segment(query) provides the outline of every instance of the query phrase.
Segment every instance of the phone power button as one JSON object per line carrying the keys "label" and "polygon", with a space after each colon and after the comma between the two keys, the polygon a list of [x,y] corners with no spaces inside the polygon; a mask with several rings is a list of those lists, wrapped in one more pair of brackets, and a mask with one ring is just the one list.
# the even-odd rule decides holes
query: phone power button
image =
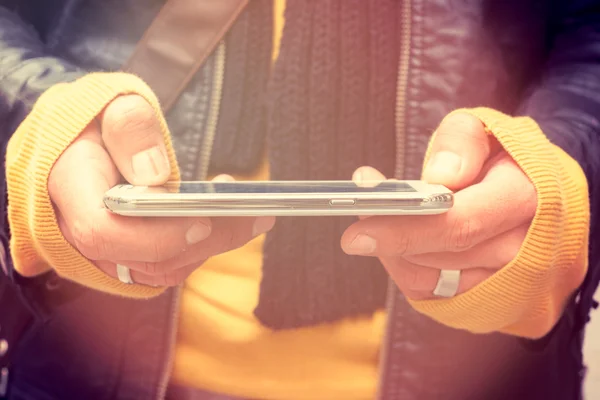
{"label": "phone power button", "polygon": [[355,205],[355,200],[353,199],[331,199],[329,202],[331,206],[351,206]]}

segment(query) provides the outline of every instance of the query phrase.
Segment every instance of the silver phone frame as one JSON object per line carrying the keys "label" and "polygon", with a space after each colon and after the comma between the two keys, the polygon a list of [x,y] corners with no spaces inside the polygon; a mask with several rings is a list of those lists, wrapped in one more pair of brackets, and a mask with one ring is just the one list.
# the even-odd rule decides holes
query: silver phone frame
{"label": "silver phone frame", "polygon": [[[403,180],[414,188],[417,192],[355,192],[341,193],[337,192],[325,193],[267,193],[263,194],[249,193],[141,193],[148,187],[138,187],[127,184],[118,185],[107,191],[104,197],[105,207],[113,213],[124,216],[153,217],[203,217],[304,216],[350,216],[373,215],[433,215],[447,212],[453,205],[453,192],[441,185],[434,185],[415,180]],[[330,183],[337,183],[341,181],[289,181],[290,184],[309,183],[325,184]],[[256,184],[262,181],[238,182],[240,184],[249,183]],[[331,204],[343,202],[349,203],[353,199],[355,204]],[[285,180],[277,183],[286,184]]]}

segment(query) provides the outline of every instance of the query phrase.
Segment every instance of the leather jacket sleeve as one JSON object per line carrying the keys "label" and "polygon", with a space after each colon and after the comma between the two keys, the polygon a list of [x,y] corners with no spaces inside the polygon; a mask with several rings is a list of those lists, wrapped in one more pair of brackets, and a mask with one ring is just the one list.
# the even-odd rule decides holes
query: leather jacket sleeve
{"label": "leather jacket sleeve", "polygon": [[[67,61],[52,56],[48,53],[38,31],[14,12],[2,6],[0,1],[0,140],[2,152],[2,157],[4,161],[7,144],[13,132],[29,113],[39,96],[50,87],[57,83],[73,81],[86,73]],[[4,162],[2,162],[2,170],[0,174],[0,209],[6,210],[6,188]],[[6,249],[8,249],[9,226],[5,216],[2,220],[3,226],[0,232],[0,237]],[[7,261],[8,267],[11,268],[11,262]]]}
{"label": "leather jacket sleeve", "polygon": [[578,0],[569,2],[561,2],[562,8],[556,13],[560,16],[552,29],[554,33],[551,39],[551,51],[545,67],[539,76],[539,80],[533,87],[521,105],[519,114],[533,117],[549,139],[564,150],[580,164],[587,178],[589,191],[591,212],[590,231],[590,255],[588,272],[579,294],[581,317],[580,323],[585,324],[588,319],[588,313],[594,303],[593,295],[600,279],[600,249],[595,245],[600,235],[600,148],[600,1]]}
{"label": "leather jacket sleeve", "polygon": [[2,121],[2,135],[1,139],[4,146],[10,135],[28,114],[39,96],[50,87],[57,83],[71,81],[83,75],[84,72],[68,62],[54,57],[47,53],[44,45],[35,29],[24,21],[16,14],[0,6],[0,92],[2,101],[0,103],[0,121]]}

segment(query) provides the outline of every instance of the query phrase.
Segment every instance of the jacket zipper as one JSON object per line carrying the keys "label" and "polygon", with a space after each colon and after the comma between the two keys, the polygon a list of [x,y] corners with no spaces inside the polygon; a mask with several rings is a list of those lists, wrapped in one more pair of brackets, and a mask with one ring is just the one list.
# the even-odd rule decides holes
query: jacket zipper
{"label": "jacket zipper", "polygon": [[396,157],[395,178],[402,179],[404,176],[405,152],[406,128],[406,102],[408,82],[408,76],[411,48],[411,33],[412,27],[411,0],[405,0],[402,2],[401,19],[401,33],[400,52],[398,66],[398,73],[396,89],[396,104],[395,117],[396,139]]}
{"label": "jacket zipper", "polygon": [[179,322],[179,307],[181,295],[181,287],[179,286],[174,289],[171,307],[171,316],[168,328],[168,337],[167,360],[158,386],[157,395],[157,400],[161,400],[165,399],[174,361],[174,353],[177,336],[177,326]]}
{"label": "jacket zipper", "polygon": [[[398,72],[396,88],[396,101],[395,118],[396,140],[396,155],[395,178],[400,179],[404,178],[405,151],[406,129],[406,101],[408,81],[408,74],[411,49],[412,13],[411,15],[412,8],[411,0],[403,0],[401,12],[401,22],[400,53],[398,63]],[[393,324],[396,302],[396,287],[394,282],[390,278],[387,289],[386,310],[386,324],[384,332],[380,354],[378,391],[376,398],[379,400],[385,400],[386,393],[384,391],[386,378],[385,374],[388,370],[390,343],[390,336],[393,330]]]}
{"label": "jacket zipper", "polygon": [[386,322],[383,335],[380,353],[379,368],[379,378],[376,399],[379,400],[386,400],[384,390],[386,378],[385,374],[388,363],[390,347],[389,341],[392,329],[392,316],[395,311],[395,284],[390,278],[388,282],[386,304]]}
{"label": "jacket zipper", "polygon": [[226,53],[226,46],[224,42],[221,42],[215,51],[215,65],[213,77],[214,86],[211,95],[211,99],[206,132],[200,151],[200,161],[196,175],[200,179],[206,179],[208,173],[214,141],[217,129],[219,114],[221,103],[225,69]]}
{"label": "jacket zipper", "polygon": [[[213,88],[211,93],[210,106],[205,136],[200,149],[200,162],[195,176],[199,179],[206,179],[208,174],[208,170],[215,137],[217,129],[219,113],[221,103],[225,69],[226,49],[225,43],[221,42],[215,51],[215,66],[212,78],[213,84]],[[174,289],[171,311],[171,317],[169,327],[169,341],[167,350],[168,358],[159,383],[157,393],[157,400],[162,400],[165,398],[170,379],[174,361],[174,352],[177,338],[177,334],[179,319],[179,309],[182,289],[181,285]]]}

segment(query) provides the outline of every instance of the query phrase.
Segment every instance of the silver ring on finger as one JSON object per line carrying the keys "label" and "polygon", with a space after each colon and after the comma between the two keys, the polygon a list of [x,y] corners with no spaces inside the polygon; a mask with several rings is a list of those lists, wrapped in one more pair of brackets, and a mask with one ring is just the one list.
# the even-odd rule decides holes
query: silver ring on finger
{"label": "silver ring on finger", "polygon": [[123,283],[128,284],[133,284],[135,283],[132,278],[130,269],[124,265],[118,264],[116,266],[116,271],[118,279]]}
{"label": "silver ring on finger", "polygon": [[434,295],[440,297],[449,298],[453,297],[457,294],[459,287],[461,274],[461,270],[440,270],[440,275],[438,279],[437,284],[433,292]]}

